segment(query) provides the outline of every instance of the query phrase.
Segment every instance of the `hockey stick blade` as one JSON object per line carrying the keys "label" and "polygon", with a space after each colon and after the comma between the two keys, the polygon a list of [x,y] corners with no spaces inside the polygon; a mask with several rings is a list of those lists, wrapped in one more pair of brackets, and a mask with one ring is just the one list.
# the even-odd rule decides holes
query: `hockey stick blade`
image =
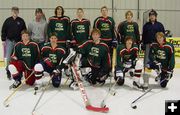
{"label": "hockey stick blade", "polygon": [[107,107],[95,107],[91,105],[87,105],[86,108],[87,110],[97,112],[101,112],[105,113],[109,112],[109,108]]}

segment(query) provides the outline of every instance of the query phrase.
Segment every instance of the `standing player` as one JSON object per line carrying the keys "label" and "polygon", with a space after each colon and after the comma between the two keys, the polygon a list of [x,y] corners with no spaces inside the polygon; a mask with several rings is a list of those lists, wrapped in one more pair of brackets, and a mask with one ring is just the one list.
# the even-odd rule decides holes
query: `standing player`
{"label": "standing player", "polygon": [[125,44],[124,39],[125,41],[126,36],[131,36],[133,38],[134,44],[135,42],[138,46],[140,42],[140,40],[139,27],[137,23],[132,20],[133,16],[133,13],[131,11],[127,11],[125,14],[126,21],[121,22],[118,26],[118,30],[117,31],[121,39],[120,38],[121,42],[121,43]]}
{"label": "standing player", "polygon": [[161,32],[165,33],[164,27],[163,24],[157,21],[157,12],[155,10],[151,10],[149,13],[149,22],[147,22],[143,27],[142,38],[143,48],[141,49],[145,50],[144,62],[144,66],[146,66],[147,62],[149,62],[149,56],[148,56],[149,54],[150,44],[156,42],[157,42],[155,36],[155,35],[157,32]]}
{"label": "standing player", "polygon": [[41,49],[41,53],[42,59],[40,63],[36,64],[34,68],[35,72],[35,75],[38,80],[37,81],[37,87],[36,85],[37,89],[41,84],[39,83],[43,83],[42,82],[40,78],[42,78],[43,74],[44,71],[48,72],[51,76],[52,74],[52,83],[54,87],[59,87],[61,82],[61,70],[63,67],[62,61],[64,57],[65,53],[65,52],[64,48],[58,46],[57,42],[58,40],[57,36],[59,36],[55,33],[52,33],[50,37],[50,44],[46,45]]}
{"label": "standing player", "polygon": [[48,29],[48,35],[49,39],[51,35],[53,32],[56,32],[58,36],[58,43],[61,43],[64,47],[65,45],[66,40],[70,39],[70,18],[66,16],[64,16],[64,8],[61,6],[57,6],[55,9],[54,14],[55,12],[55,16],[53,16],[49,18]]}
{"label": "standing player", "polygon": [[5,60],[7,67],[6,67],[7,73],[7,78],[11,79],[11,76],[9,71],[8,70],[9,60],[10,62],[12,52],[13,50],[14,45],[21,40],[21,31],[27,28],[26,27],[24,20],[20,17],[18,16],[19,12],[19,8],[17,7],[12,7],[11,12],[12,12],[12,16],[6,19],[4,23],[3,24],[1,32],[1,37],[3,44],[4,46],[5,44],[5,56],[6,60]]}
{"label": "standing player", "polygon": [[116,37],[115,34],[115,23],[113,18],[108,16],[108,8],[105,6],[104,5],[101,9],[101,14],[103,15],[95,19],[93,28],[96,28],[100,30],[101,34],[100,39],[101,37],[101,41],[105,42],[109,47],[114,46],[116,47],[117,43]]}
{"label": "standing player", "polygon": [[140,79],[143,66],[142,62],[141,61],[137,59],[138,53],[138,49],[137,45],[133,43],[133,38],[130,36],[126,36],[124,43],[126,44],[122,44],[118,46],[117,51],[117,65],[115,73],[115,80],[117,80],[117,84],[121,86],[122,84],[123,86],[125,79],[124,81],[125,75],[126,73],[130,73],[129,74],[133,79],[133,85],[135,88],[139,88],[141,89],[142,87],[140,83]]}
{"label": "standing player", "polygon": [[28,26],[28,30],[30,34],[32,40],[39,44],[40,48],[43,44],[43,43],[48,41],[47,38],[47,23],[43,12],[41,8],[37,8],[35,11],[35,19],[31,22],[30,22]]}
{"label": "standing player", "polygon": [[78,8],[76,14],[77,12],[77,19],[72,20],[71,23],[71,30],[73,39],[75,40],[77,45],[80,45],[89,39],[90,31],[90,21],[84,18],[83,19],[84,13],[84,12],[82,8]]}
{"label": "standing player", "polygon": [[[11,57],[11,61],[9,66],[8,67],[9,70],[12,76],[15,81],[10,87],[13,88],[17,88],[21,83],[22,74],[24,71],[24,75],[25,79],[33,72],[34,65],[39,61],[40,52],[39,49],[38,44],[30,40],[30,38],[29,34],[27,30],[23,30],[21,33],[22,41],[19,42],[15,45],[12,56]],[[31,86],[33,85],[35,81],[35,78],[34,73],[27,81],[26,79],[26,84],[27,84]]]}
{"label": "standing player", "polygon": [[96,29],[93,29],[91,34],[92,36],[93,42],[92,40],[88,40],[88,41],[79,46],[80,50],[80,52],[82,55],[82,68],[85,67],[89,67],[91,68],[91,72],[86,76],[87,81],[91,84],[94,85],[97,83],[104,84],[106,79],[107,79],[110,69],[111,63],[109,51],[109,47],[104,43],[100,41],[100,37],[101,35],[100,30],[95,28]]}
{"label": "standing player", "polygon": [[[170,43],[166,42],[164,33],[162,32],[158,32],[157,31],[156,36],[157,43],[155,43],[151,44],[149,55],[149,57],[150,61],[148,62],[147,67],[152,69],[156,70],[156,71],[158,75],[155,79],[157,81],[159,81],[161,87],[164,88],[166,87],[169,80],[172,76],[173,74],[173,70],[175,66],[174,48],[174,46]],[[147,88],[148,88],[149,80],[148,76],[144,76],[144,87]]]}

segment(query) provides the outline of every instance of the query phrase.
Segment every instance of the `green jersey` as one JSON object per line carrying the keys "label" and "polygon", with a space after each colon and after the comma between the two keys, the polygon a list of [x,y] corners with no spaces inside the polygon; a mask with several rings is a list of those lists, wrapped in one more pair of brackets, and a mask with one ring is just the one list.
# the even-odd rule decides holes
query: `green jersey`
{"label": "green jersey", "polygon": [[132,62],[133,64],[133,62],[137,57],[138,53],[138,49],[137,45],[134,44],[129,50],[126,48],[124,44],[122,44],[118,46],[117,49],[117,67],[121,68],[121,69],[125,68],[123,67],[123,63],[130,62]]}
{"label": "green jersey", "polygon": [[57,47],[53,49],[51,46],[51,44],[49,44],[45,45],[41,50],[41,53],[42,59],[49,58],[50,58],[51,61],[54,67],[58,66],[62,66],[62,64],[63,66],[62,61],[66,53],[64,48],[57,46]]}
{"label": "green jersey", "polygon": [[75,19],[71,21],[71,31],[73,39],[74,39],[79,46],[81,44],[88,40],[89,36],[90,28],[90,21],[86,19],[78,20],[79,19]]}
{"label": "green jersey", "polygon": [[91,67],[98,68],[105,70],[109,70],[110,66],[111,66],[109,50],[108,46],[104,43],[100,42],[99,44],[95,44],[92,40],[89,40],[87,41],[81,45],[79,46],[80,50],[80,51],[82,54],[87,60],[87,62]]}
{"label": "green jersey", "polygon": [[127,36],[131,36],[136,44],[139,44],[140,42],[139,25],[138,27],[138,24],[135,22],[129,22],[125,21],[123,22],[118,25],[118,34],[119,32],[121,39],[121,41],[124,45],[124,41],[126,37]]}
{"label": "green jersey", "polygon": [[157,43],[152,43],[151,47],[150,48],[149,57],[150,61],[156,61],[161,63],[162,67],[162,69],[169,70],[167,69],[172,70],[173,70],[175,66],[175,61],[174,50],[174,46],[170,43],[166,43],[161,46]]}
{"label": "green jersey", "polygon": [[14,48],[13,52],[12,57],[14,56],[18,58],[16,59],[23,61],[23,62],[25,65],[27,69],[33,69],[34,65],[39,61],[40,55],[40,51],[37,43],[33,42],[34,41],[29,41],[29,43],[25,44],[21,41],[17,43]]}
{"label": "green jersey", "polygon": [[56,32],[58,35],[58,43],[65,43],[66,40],[70,39],[70,18],[66,16],[59,17],[55,16],[49,18],[48,29],[47,28],[48,33],[48,37],[50,37],[52,32]]}
{"label": "green jersey", "polygon": [[102,17],[99,17],[95,19],[93,28],[98,28],[101,32],[101,40],[105,42],[105,43],[109,43],[111,41],[115,38],[115,23],[113,18],[111,17],[109,17],[105,18],[101,16]]}

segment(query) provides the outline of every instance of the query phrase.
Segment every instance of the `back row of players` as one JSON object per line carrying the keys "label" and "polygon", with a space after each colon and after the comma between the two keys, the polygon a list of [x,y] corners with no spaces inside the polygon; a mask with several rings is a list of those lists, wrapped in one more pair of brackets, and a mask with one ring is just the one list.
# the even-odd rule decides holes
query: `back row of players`
{"label": "back row of players", "polygon": [[[66,65],[62,63],[64,59],[69,53],[65,44],[67,40],[70,40],[73,45],[78,53],[82,54],[81,63],[81,68],[85,68],[85,80],[94,85],[98,83],[103,85],[108,77],[111,67],[111,60],[112,48],[117,48],[117,63],[114,77],[118,85],[124,85],[124,78],[127,72],[133,79],[133,85],[137,88],[148,88],[148,76],[144,76],[144,85],[142,86],[139,81],[143,67],[143,63],[138,59],[138,51],[140,42],[140,38],[138,24],[132,21],[133,13],[129,10],[125,15],[127,20],[121,23],[118,27],[118,33],[116,36],[114,19],[108,16],[108,10],[105,6],[101,8],[102,16],[98,17],[94,22],[94,28],[90,35],[90,24],[89,20],[83,18],[83,9],[79,8],[77,12],[78,19],[73,19],[70,24],[70,19],[66,16],[64,16],[64,11],[63,7],[59,6],[55,8],[55,16],[51,17],[48,24],[47,30],[50,43],[46,43],[46,45],[42,45],[43,41],[42,41],[36,37],[29,37],[33,35],[33,28],[30,32],[25,30],[21,31],[21,36],[22,40],[15,45],[10,64],[8,68],[15,81],[11,87],[15,88],[21,84],[22,71],[26,79],[30,75],[33,70],[36,73],[28,79],[26,83],[30,85],[34,84],[36,80],[40,81],[44,71],[48,72],[52,77],[52,83],[54,87],[59,87],[61,80],[62,69],[67,69]],[[166,87],[167,83],[172,76],[173,69],[175,64],[174,53],[174,48],[172,44],[166,43],[166,39],[164,33],[164,28],[162,24],[156,20],[157,15],[156,11],[152,10],[149,14],[150,18],[150,22],[145,24],[143,28],[143,37],[142,35],[143,46],[145,46],[147,55],[146,56],[144,65],[148,68],[154,69],[157,71],[157,75],[156,79],[160,84],[161,87]],[[73,82],[69,86],[75,88],[76,84],[77,83]],[[35,13],[42,13],[42,9],[38,9]],[[155,26],[152,30],[151,26]],[[35,34],[38,30],[34,30]],[[36,43],[32,41],[33,39]]]}

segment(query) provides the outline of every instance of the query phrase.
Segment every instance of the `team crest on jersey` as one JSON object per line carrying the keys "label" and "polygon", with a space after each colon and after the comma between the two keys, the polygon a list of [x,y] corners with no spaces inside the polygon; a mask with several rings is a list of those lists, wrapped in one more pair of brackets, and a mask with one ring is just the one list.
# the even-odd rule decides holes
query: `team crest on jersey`
{"label": "team crest on jersey", "polygon": [[98,57],[99,55],[99,48],[93,47],[92,46],[90,53],[89,52],[90,55]]}
{"label": "team crest on jersey", "polygon": [[63,28],[63,24],[61,23],[56,23],[55,27],[56,25],[55,30],[59,31],[63,31],[64,29]]}
{"label": "team crest on jersey", "polygon": [[85,26],[83,25],[78,25],[77,28],[77,33],[81,33],[85,32]]}
{"label": "team crest on jersey", "polygon": [[108,28],[110,28],[108,23],[102,23],[102,25],[100,26],[102,26],[101,30],[106,31],[110,29]]}
{"label": "team crest on jersey", "polygon": [[30,48],[23,48],[21,49],[22,53],[22,56],[26,57],[30,57],[31,55],[31,53]]}
{"label": "team crest on jersey", "polygon": [[57,63],[57,58],[56,54],[49,54],[49,56],[50,58],[53,63]]}
{"label": "team crest on jersey", "polygon": [[158,50],[157,52],[157,56],[156,57],[160,59],[166,59],[165,51],[161,50]]}
{"label": "team crest on jersey", "polygon": [[127,28],[127,32],[134,32],[134,26],[132,25],[128,25]]}

